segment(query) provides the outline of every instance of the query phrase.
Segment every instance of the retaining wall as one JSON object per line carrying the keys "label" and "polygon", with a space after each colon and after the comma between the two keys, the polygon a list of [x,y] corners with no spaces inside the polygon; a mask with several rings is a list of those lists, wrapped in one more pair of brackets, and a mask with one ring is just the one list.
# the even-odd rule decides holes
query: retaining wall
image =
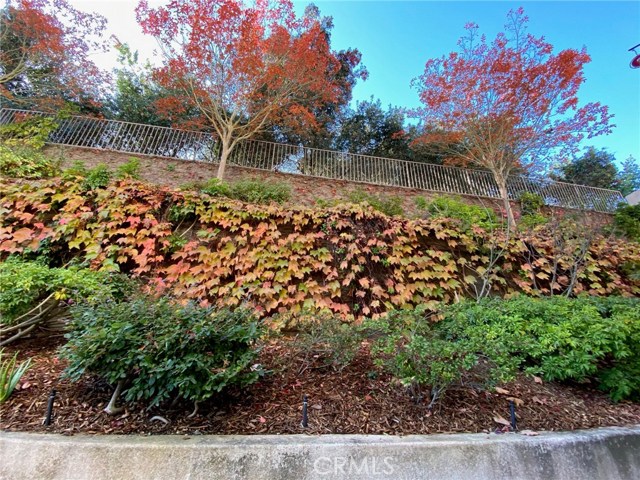
{"label": "retaining wall", "polygon": [[[320,199],[328,201],[348,198],[350,192],[359,189],[375,195],[396,196],[402,198],[404,211],[410,216],[418,213],[415,207],[415,198],[420,196],[427,199],[448,194],[400,187],[387,187],[378,185],[267,171],[228,165],[226,171],[226,180],[233,181],[254,178],[287,182],[291,186],[293,202],[297,205],[313,206]],[[51,156],[61,158],[62,166],[67,167],[77,160],[83,161],[88,168],[103,163],[114,169],[119,165],[128,162],[133,156],[141,160],[141,177],[148,182],[175,187],[194,182],[204,182],[216,176],[217,164],[129,154],[109,150],[75,147],[49,146],[45,149]],[[457,196],[465,202],[493,209],[497,212],[501,212],[502,202],[496,199],[468,196]],[[604,213],[590,211],[584,213],[587,222],[595,226],[611,223],[612,215]],[[519,203],[511,202],[515,214],[519,215]]]}
{"label": "retaining wall", "polygon": [[190,479],[308,480],[325,479],[331,480],[496,479],[580,479],[637,480],[640,476],[640,426],[628,428],[617,427],[562,433],[543,433],[539,436],[470,434],[396,437],[392,436],[331,435],[321,436],[288,435],[278,436],[69,436],[0,432],[0,478],[15,480]]}

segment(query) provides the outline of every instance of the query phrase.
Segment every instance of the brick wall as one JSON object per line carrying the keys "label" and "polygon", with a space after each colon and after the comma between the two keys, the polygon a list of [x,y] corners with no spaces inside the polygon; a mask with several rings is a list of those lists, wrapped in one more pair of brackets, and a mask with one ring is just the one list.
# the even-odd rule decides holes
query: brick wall
{"label": "brick wall", "polygon": [[[216,176],[217,164],[179,160],[168,158],[129,154],[114,151],[74,147],[49,146],[45,148],[50,155],[59,158],[63,167],[67,167],[77,160],[82,161],[89,169],[103,162],[113,170],[133,157],[140,159],[141,165],[141,177],[148,182],[175,187],[194,182],[204,182]],[[257,178],[287,182],[292,188],[292,203],[299,205],[313,206],[319,198],[326,201],[347,198],[350,192],[359,189],[377,195],[397,196],[402,199],[405,212],[410,215],[416,214],[415,197],[431,198],[445,194],[401,187],[390,187],[338,180],[273,172],[228,165],[225,176],[227,181]],[[468,196],[458,196],[466,202],[490,208],[500,214],[502,202],[496,199]],[[612,215],[596,212],[588,212],[588,221],[595,226],[611,223]],[[516,201],[511,203],[515,213],[519,214],[519,206]]]}

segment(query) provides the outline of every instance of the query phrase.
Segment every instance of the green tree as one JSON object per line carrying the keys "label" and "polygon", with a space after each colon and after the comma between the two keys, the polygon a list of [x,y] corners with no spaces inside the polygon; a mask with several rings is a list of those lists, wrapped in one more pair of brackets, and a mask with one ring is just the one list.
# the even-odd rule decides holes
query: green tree
{"label": "green tree", "polygon": [[622,168],[618,176],[619,188],[622,194],[626,196],[640,188],[640,165],[634,157],[630,155],[622,164]]}
{"label": "green tree", "polygon": [[339,132],[336,139],[335,145],[338,149],[353,153],[383,157],[398,158],[404,158],[407,154],[408,146],[407,135],[404,129],[404,114],[401,109],[392,106],[386,111],[382,108],[380,100],[376,100],[372,98],[367,101],[357,102],[355,110],[348,109],[340,122]]}
{"label": "green tree", "polygon": [[604,149],[597,150],[593,147],[589,147],[583,155],[565,166],[561,167],[561,173],[559,180],[561,181],[600,188],[611,189],[617,189],[619,186],[618,171],[615,165],[615,156]]}
{"label": "green tree", "polygon": [[137,51],[132,52],[128,44],[119,44],[115,46],[119,53],[118,61],[121,66],[115,70],[116,80],[115,91],[105,106],[105,114],[111,118],[130,122],[164,126],[171,126],[169,119],[158,114],[155,104],[163,95],[162,89],[153,81],[149,64],[143,65],[139,63]]}
{"label": "green tree", "polygon": [[430,163],[442,163],[442,157],[432,150],[422,148],[421,144],[413,142],[415,138],[422,134],[422,130],[413,125],[405,126],[405,111],[399,107],[389,106],[387,110],[382,109],[380,99],[376,100],[372,97],[367,101],[357,102],[355,109],[345,109],[339,119],[332,147],[336,149],[359,154]]}

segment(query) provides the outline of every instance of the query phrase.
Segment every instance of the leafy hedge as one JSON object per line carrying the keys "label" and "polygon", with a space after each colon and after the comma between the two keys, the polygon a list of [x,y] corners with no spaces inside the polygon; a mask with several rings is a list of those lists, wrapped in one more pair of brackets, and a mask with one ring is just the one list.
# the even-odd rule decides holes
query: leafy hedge
{"label": "leafy hedge", "polygon": [[353,205],[320,210],[287,208],[276,205],[252,205],[199,193],[177,191],[126,180],[111,183],[103,188],[86,189],[82,179],[49,180],[36,185],[0,183],[0,256],[40,251],[44,248],[63,264],[74,258],[89,262],[93,268],[145,276],[160,289],[169,289],[178,297],[221,306],[235,306],[246,301],[264,315],[284,311],[298,311],[305,307],[326,308],[341,315],[374,316],[393,309],[422,305],[436,310],[440,301],[449,302],[481,292],[504,295],[522,292],[531,294],[586,293],[593,295],[640,295],[640,283],[628,265],[640,264],[640,244],[595,237],[585,245],[581,234],[572,234],[566,225],[551,232],[548,225],[520,238],[475,227],[463,232],[456,221],[445,218],[414,220],[388,217],[363,206]]}
{"label": "leafy hedge", "polygon": [[65,268],[51,268],[42,262],[34,261],[27,261],[17,258],[10,258],[0,263],[0,325],[12,325],[14,319],[24,314],[36,306],[41,301],[50,295],[54,295],[57,300],[87,298],[97,295],[104,295],[111,292],[111,288],[107,283],[107,276],[90,270],[75,267]]}
{"label": "leafy hedge", "polygon": [[150,406],[156,406],[175,396],[194,402],[200,402],[232,385],[245,386],[256,381],[262,373],[261,367],[252,367],[257,357],[256,341],[260,338],[262,331],[255,318],[245,309],[214,311],[210,308],[201,308],[192,304],[181,306],[164,299],[140,296],[125,302],[115,302],[111,300],[77,304],[72,309],[73,318],[67,344],[62,347],[61,356],[70,362],[64,374],[73,380],[77,380],[87,373],[97,374],[113,385],[122,384],[125,401],[143,401]]}
{"label": "leafy hedge", "polygon": [[493,299],[478,302],[466,302],[446,308],[443,321],[437,324],[447,341],[453,344],[473,345],[475,352],[481,351],[497,365],[508,366],[507,370],[521,368],[528,373],[540,375],[549,380],[595,381],[599,388],[610,393],[614,401],[629,397],[640,398],[640,299],[615,297],[567,299],[563,297],[537,298],[520,296],[509,300]]}

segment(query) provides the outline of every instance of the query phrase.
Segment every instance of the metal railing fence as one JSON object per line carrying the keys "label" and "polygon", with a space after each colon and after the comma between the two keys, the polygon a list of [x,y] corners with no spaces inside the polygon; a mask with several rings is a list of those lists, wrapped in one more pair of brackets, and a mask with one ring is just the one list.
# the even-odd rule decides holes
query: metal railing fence
{"label": "metal railing fence", "polygon": [[[486,171],[364,155],[256,140],[245,140],[236,147],[228,160],[230,164],[249,168],[387,186],[410,188],[447,193],[501,199],[498,187],[491,173]],[[221,144],[209,133],[79,116],[72,116],[59,121],[59,127],[47,138],[50,144],[111,150],[128,153],[195,161],[218,162]],[[512,176],[508,182],[509,199],[517,200],[524,191],[541,195],[547,205],[611,213],[624,199],[620,192],[592,187],[523,176]],[[43,116],[48,114],[30,110],[0,109],[0,125],[14,122],[29,116]]]}

